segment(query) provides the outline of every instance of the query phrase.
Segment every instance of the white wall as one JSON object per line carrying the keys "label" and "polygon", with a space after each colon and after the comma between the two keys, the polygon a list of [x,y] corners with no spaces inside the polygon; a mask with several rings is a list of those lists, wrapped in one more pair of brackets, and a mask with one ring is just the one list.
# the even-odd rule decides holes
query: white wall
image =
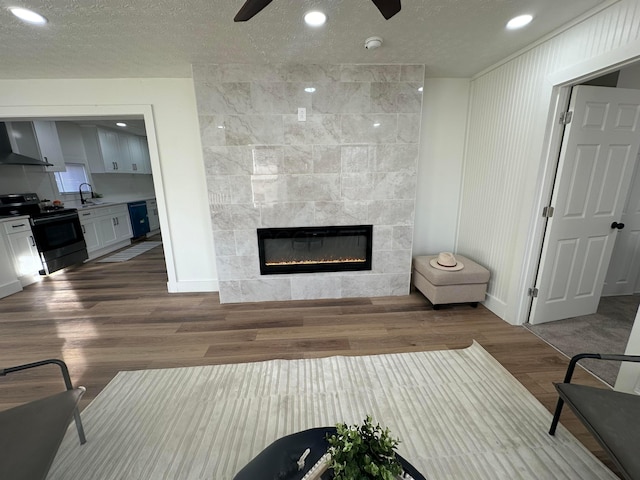
{"label": "white wall", "polygon": [[564,85],[581,80],[593,72],[604,73],[612,65],[620,65],[640,55],[639,29],[640,11],[636,0],[623,0],[610,3],[575,22],[571,27],[545,39],[472,79],[468,141],[466,147],[457,250],[467,253],[490,269],[492,276],[485,305],[510,323],[524,323],[528,310],[527,286],[535,279],[535,267],[543,224],[540,215],[544,197],[550,195],[550,185],[544,182],[557,157],[557,152],[547,152],[546,148],[557,130],[549,128],[554,119],[558,91],[553,85]]}
{"label": "white wall", "polygon": [[443,251],[454,251],[455,242],[460,194],[464,147],[468,109],[470,80],[466,79],[434,78],[426,78],[424,84],[416,204],[416,214],[414,228],[413,255],[426,255]]}
{"label": "white wall", "polygon": [[201,147],[192,79],[101,79],[94,80],[0,80],[0,118],[27,116],[79,116],[96,117],[102,115],[121,116],[125,114],[144,115],[147,128],[152,128],[148,135],[156,195],[158,199],[169,281],[169,291],[217,291],[217,277]]}

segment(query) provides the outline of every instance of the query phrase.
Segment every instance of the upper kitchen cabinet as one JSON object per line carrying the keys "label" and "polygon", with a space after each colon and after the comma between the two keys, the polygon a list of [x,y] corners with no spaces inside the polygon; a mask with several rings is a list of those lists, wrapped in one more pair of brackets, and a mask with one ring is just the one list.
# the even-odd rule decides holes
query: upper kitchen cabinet
{"label": "upper kitchen cabinet", "polygon": [[34,158],[37,158],[53,165],[45,167],[46,171],[53,172],[66,170],[63,154],[59,137],[55,122],[51,121],[35,121],[31,122],[6,122],[7,129],[12,147],[14,152]]}
{"label": "upper kitchen cabinet", "polygon": [[141,142],[137,136],[118,132],[94,126],[82,126],[84,146],[92,173],[151,173],[148,159],[148,154],[146,141]]}
{"label": "upper kitchen cabinet", "polygon": [[129,151],[131,163],[132,173],[151,174],[151,170],[150,159],[146,137],[142,137],[135,135],[126,135]]}
{"label": "upper kitchen cabinet", "polygon": [[66,163],[87,163],[87,157],[82,136],[82,128],[73,122],[63,121],[60,122],[56,122],[57,131],[59,136],[63,154]]}

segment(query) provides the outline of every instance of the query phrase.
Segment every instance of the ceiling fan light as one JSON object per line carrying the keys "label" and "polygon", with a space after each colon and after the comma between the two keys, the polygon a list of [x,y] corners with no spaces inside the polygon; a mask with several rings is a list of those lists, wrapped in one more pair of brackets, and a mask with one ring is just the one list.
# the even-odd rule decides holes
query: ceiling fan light
{"label": "ceiling fan light", "polygon": [[529,24],[533,19],[532,15],[525,14],[527,15],[521,15],[513,18],[507,23],[506,28],[509,29],[518,29],[523,27]]}
{"label": "ceiling fan light", "polygon": [[323,25],[326,21],[326,15],[319,11],[310,11],[305,14],[304,19],[308,26],[317,27]]}
{"label": "ceiling fan light", "polygon": [[41,15],[33,11],[23,8],[13,7],[9,9],[16,17],[26,22],[37,25],[43,25],[47,23],[47,19]]}

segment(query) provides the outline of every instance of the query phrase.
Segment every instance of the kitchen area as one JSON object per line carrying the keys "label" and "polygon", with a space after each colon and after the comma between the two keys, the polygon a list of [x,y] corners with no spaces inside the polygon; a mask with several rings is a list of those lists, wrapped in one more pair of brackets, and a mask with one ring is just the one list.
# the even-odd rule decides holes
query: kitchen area
{"label": "kitchen area", "polygon": [[144,121],[140,119],[83,119],[0,120],[0,298],[13,294],[42,278],[68,267],[90,261],[159,233],[159,219]]}

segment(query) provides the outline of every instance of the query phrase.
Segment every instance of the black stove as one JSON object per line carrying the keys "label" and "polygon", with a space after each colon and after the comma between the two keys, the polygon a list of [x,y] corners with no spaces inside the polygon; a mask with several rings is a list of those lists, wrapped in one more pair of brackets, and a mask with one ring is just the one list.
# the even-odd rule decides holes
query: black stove
{"label": "black stove", "polygon": [[77,209],[67,208],[59,206],[42,206],[38,195],[34,193],[29,193],[25,194],[14,194],[0,195],[0,217],[24,215],[28,215],[34,218],[52,216],[69,213],[77,212]]}
{"label": "black stove", "polygon": [[73,209],[55,206],[42,206],[38,195],[34,193],[16,194],[0,195],[0,217],[7,217],[23,215],[28,215],[35,244],[40,254],[43,268],[39,273],[45,275],[69,266],[82,262],[88,258],[84,237],[77,210]]}

